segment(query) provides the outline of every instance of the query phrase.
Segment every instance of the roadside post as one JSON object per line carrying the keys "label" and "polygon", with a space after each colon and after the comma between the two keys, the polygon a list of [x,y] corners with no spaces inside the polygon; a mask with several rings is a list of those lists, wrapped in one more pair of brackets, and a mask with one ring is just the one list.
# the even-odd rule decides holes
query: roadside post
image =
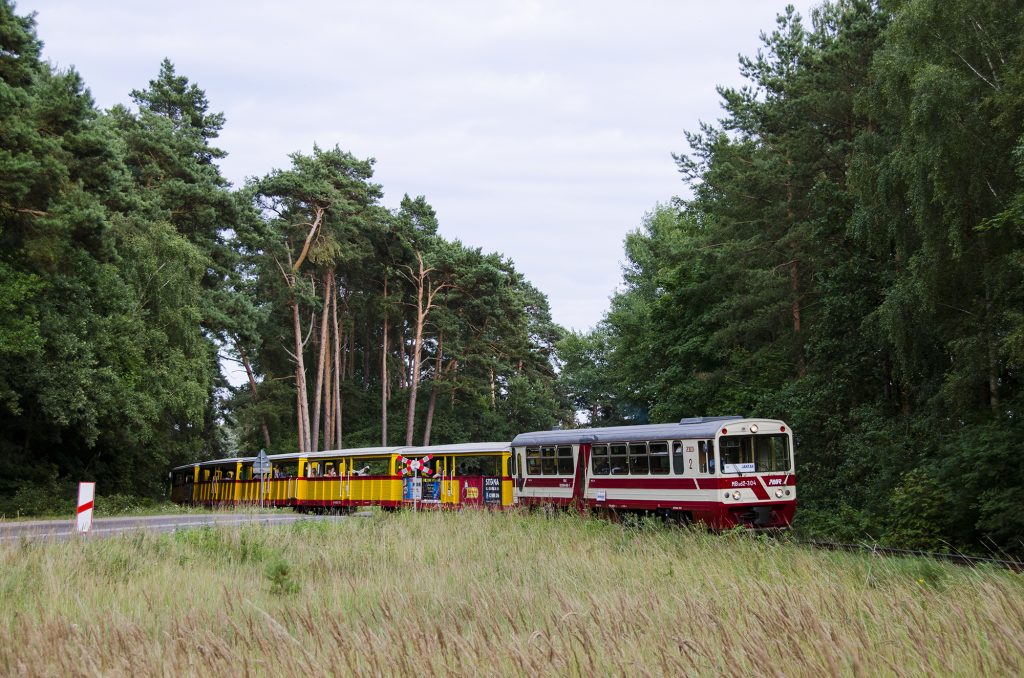
{"label": "roadside post", "polygon": [[270,460],[264,449],[261,449],[253,465],[253,473],[258,473],[260,481],[259,500],[259,507],[262,509],[264,505],[265,489],[265,476],[270,470]]}
{"label": "roadside post", "polygon": [[82,533],[89,533],[91,526],[95,493],[95,482],[80,482],[79,487],[77,507],[77,532]]}

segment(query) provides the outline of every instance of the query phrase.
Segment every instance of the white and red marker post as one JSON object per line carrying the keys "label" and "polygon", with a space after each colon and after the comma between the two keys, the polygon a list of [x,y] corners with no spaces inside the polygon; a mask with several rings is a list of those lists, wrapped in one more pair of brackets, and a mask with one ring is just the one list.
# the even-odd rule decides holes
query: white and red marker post
{"label": "white and red marker post", "polygon": [[95,482],[81,482],[79,486],[77,510],[77,531],[80,533],[88,533],[91,529],[95,492]]}

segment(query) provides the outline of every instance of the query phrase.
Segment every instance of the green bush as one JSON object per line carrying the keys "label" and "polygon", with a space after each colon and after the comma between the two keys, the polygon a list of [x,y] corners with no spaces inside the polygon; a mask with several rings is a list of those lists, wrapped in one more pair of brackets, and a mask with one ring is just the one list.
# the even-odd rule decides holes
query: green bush
{"label": "green bush", "polygon": [[270,583],[270,594],[279,595],[293,594],[299,591],[299,583],[293,579],[291,567],[287,561],[282,557],[272,561],[266,566],[265,575]]}
{"label": "green bush", "polygon": [[108,516],[125,515],[143,512],[152,511],[157,508],[159,503],[150,498],[121,494],[97,496],[95,500],[95,511],[97,516]]}
{"label": "green bush", "polygon": [[874,539],[877,535],[877,519],[865,510],[855,508],[843,502],[836,510],[829,510],[802,508],[797,511],[793,529],[800,537],[812,539],[829,539],[841,542],[850,543]]}
{"label": "green bush", "polygon": [[882,541],[885,545],[898,548],[938,551],[947,551],[949,545],[945,538],[948,512],[948,492],[930,472],[922,468],[917,468],[903,475],[899,484],[890,495],[890,508],[886,522],[887,526]]}
{"label": "green bush", "polygon": [[76,496],[74,487],[54,480],[43,483],[25,483],[8,499],[0,499],[0,515],[9,518],[24,516],[47,517],[70,517],[74,515],[76,504]]}

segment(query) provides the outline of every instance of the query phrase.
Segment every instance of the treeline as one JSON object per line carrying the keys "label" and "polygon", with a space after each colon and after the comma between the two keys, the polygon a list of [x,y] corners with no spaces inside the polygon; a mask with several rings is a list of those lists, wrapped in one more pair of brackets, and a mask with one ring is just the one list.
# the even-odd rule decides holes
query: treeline
{"label": "treeline", "polygon": [[694,197],[658,207],[625,242],[624,281],[601,325],[592,333],[569,335],[559,347],[567,365],[564,379],[578,407],[588,409],[597,421],[667,420],[701,414],[744,414],[786,418],[798,435],[797,468],[801,491],[800,522],[805,528],[850,539],[872,535],[903,546],[1022,549],[1024,530],[1024,434],[1020,372],[1024,358],[1024,16],[1021,3],[974,0],[920,0],[880,3],[840,0],[815,9],[810,27],[789,7],[755,56],[739,60],[745,86],[720,89],[725,117],[688,135],[689,151],[675,157]]}
{"label": "treeline", "polygon": [[[436,215],[424,198],[404,198],[396,211],[381,206],[382,188],[373,182],[373,163],[335,148],[291,156],[289,166],[235,189],[222,177],[216,162],[226,154],[214,144],[226,120],[211,110],[206,95],[165,60],[147,88],[131,92],[132,105],[98,111],[77,72],[56,70],[44,61],[32,17],[18,15],[12,3],[2,0],[0,9],[0,513],[52,511],[75,480],[96,479],[101,494],[162,494],[170,465],[263,449],[275,452],[357,446],[508,438],[518,430],[551,426],[569,410],[556,389],[551,354],[562,331],[551,322],[547,301],[504,257],[439,237]],[[237,362],[249,377],[239,389],[228,385],[221,366],[225,360]]]}

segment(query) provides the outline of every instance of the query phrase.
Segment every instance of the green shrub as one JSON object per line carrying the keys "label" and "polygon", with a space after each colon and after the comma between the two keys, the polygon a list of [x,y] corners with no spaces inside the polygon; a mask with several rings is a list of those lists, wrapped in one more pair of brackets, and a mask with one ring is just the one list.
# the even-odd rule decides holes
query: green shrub
{"label": "green shrub", "polygon": [[827,539],[849,543],[873,539],[877,534],[877,519],[866,510],[858,509],[843,502],[837,509],[831,510],[801,508],[797,511],[793,529],[801,538],[818,539]]}
{"label": "green shrub", "polygon": [[70,517],[74,515],[76,504],[76,492],[73,486],[53,480],[45,483],[28,483],[23,485],[8,499],[0,501],[0,514],[9,518],[21,516],[35,516]]}
{"label": "green shrub", "polygon": [[931,473],[921,467],[904,474],[899,485],[895,488],[890,496],[890,509],[886,522],[888,526],[881,540],[885,545],[898,548],[940,551],[948,550],[948,544],[944,539],[948,508],[948,492]]}
{"label": "green shrub", "polygon": [[282,556],[268,563],[265,570],[265,575],[270,583],[270,593],[276,595],[284,595],[297,593],[299,590],[299,583],[293,579],[291,567]]}

